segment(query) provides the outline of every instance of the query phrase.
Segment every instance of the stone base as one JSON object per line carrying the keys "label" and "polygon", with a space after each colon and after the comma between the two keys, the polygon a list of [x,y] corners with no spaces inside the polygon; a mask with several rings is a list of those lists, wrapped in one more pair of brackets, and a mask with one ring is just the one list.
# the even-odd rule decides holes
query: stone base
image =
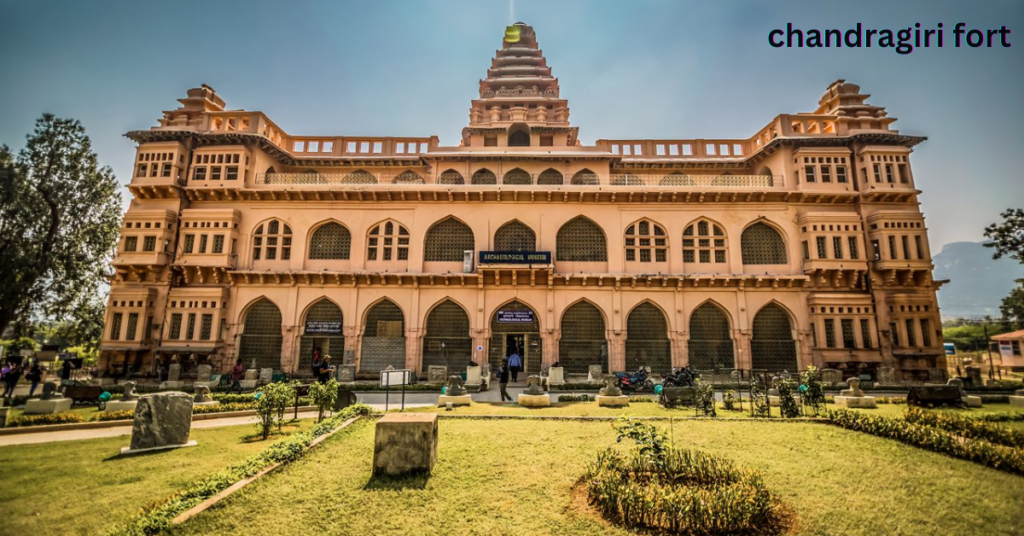
{"label": "stone base", "polygon": [[125,456],[150,452],[197,446],[197,441],[191,440],[186,443],[179,445],[168,445],[157,447],[137,449],[133,450],[129,447],[122,447],[120,451],[120,455]]}
{"label": "stone base", "polygon": [[255,389],[257,385],[257,380],[240,380],[239,384],[242,389],[245,390],[251,389]]}
{"label": "stone base", "polygon": [[193,402],[193,406],[209,406],[216,405],[220,404],[220,402],[215,400],[210,400],[212,401],[200,402]]}
{"label": "stone base", "polygon": [[781,397],[776,395],[770,395],[768,396],[769,402],[769,406],[774,407],[780,407],[781,405]]}
{"label": "stone base", "polygon": [[872,409],[876,408],[876,404],[875,397],[869,396],[858,397],[846,396],[835,396],[835,406],[843,408],[849,408]]}
{"label": "stone base", "polygon": [[596,395],[595,399],[599,407],[629,407],[629,397],[625,395],[615,396]]}
{"label": "stone base", "polygon": [[197,381],[193,383],[193,387],[197,389],[201,387],[206,387],[212,391],[215,386],[219,385],[219,382],[207,381]]}
{"label": "stone base", "polygon": [[438,407],[446,407],[449,402],[454,406],[470,406],[472,401],[471,395],[467,394],[466,395],[454,396],[440,395],[438,399]]}
{"label": "stone base", "polygon": [[548,386],[554,386],[561,385],[565,383],[564,371],[564,367],[550,367],[548,375]]}
{"label": "stone base", "polygon": [[61,399],[53,399],[49,400],[33,399],[28,400],[25,405],[24,414],[49,414],[70,411],[73,401],[69,398],[63,398]]}
{"label": "stone base", "polygon": [[123,401],[121,400],[111,400],[106,402],[104,411],[107,412],[126,411],[127,410],[134,411],[138,403],[138,400]]}
{"label": "stone base", "polygon": [[521,392],[518,396],[517,404],[526,407],[547,407],[551,406],[550,394],[536,395],[529,395]]}
{"label": "stone base", "polygon": [[159,386],[160,389],[180,389],[184,387],[184,382],[180,381],[166,381],[160,383]]}
{"label": "stone base", "polygon": [[1008,398],[1009,402],[1012,407],[1020,407],[1024,408],[1024,396],[1009,396]]}
{"label": "stone base", "polygon": [[438,415],[434,413],[389,413],[377,421],[375,431],[375,445],[373,457],[373,475],[397,476],[409,473],[422,472],[431,473],[437,458],[438,426]]}
{"label": "stone base", "polygon": [[982,400],[980,396],[964,395],[961,399],[966,403],[967,407],[976,408],[983,407]]}

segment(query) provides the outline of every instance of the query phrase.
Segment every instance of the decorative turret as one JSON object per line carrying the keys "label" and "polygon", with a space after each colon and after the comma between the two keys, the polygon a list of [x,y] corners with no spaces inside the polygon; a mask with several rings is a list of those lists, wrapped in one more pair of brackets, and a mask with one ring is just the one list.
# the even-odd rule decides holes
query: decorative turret
{"label": "decorative turret", "polygon": [[163,112],[164,116],[159,120],[160,126],[153,129],[193,129],[202,125],[204,120],[202,115],[206,112],[224,111],[225,101],[217,95],[215,89],[203,83],[201,87],[189,89],[186,98],[177,100],[182,106],[175,110]]}
{"label": "decorative turret", "polygon": [[578,129],[569,125],[569,110],[567,101],[560,98],[558,80],[554,78],[538,45],[533,28],[520,21],[506,28],[501,48],[497,51],[485,78],[480,81],[479,98],[472,101],[469,127],[463,130],[463,146],[577,146]]}
{"label": "decorative turret", "polygon": [[884,107],[868,105],[866,101],[871,95],[860,93],[860,86],[839,79],[831,84],[819,101],[819,108],[813,113],[818,114],[833,115],[837,117],[837,124],[841,133],[869,130],[879,130],[892,131],[888,126],[897,119],[888,117]]}

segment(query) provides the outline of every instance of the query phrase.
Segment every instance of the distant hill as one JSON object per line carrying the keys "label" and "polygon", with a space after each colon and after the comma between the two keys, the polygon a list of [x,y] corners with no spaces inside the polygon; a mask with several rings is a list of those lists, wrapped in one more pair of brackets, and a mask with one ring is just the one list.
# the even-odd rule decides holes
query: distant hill
{"label": "distant hill", "polygon": [[939,254],[933,255],[934,271],[934,278],[938,280],[949,279],[950,283],[943,286],[937,294],[943,318],[983,316],[988,315],[1000,317],[999,306],[1002,299],[1008,294],[1015,284],[1016,279],[1024,278],[1024,267],[1012,259],[1005,258],[997,260],[992,258],[993,250],[985,247],[979,242],[958,242],[945,245]]}

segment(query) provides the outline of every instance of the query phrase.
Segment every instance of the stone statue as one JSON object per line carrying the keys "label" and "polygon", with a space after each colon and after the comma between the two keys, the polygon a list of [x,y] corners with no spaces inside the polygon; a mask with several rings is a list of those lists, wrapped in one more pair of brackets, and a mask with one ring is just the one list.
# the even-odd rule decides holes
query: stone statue
{"label": "stone statue", "polygon": [[621,389],[617,385],[617,377],[614,375],[606,375],[602,378],[606,385],[598,391],[600,396],[622,396]]}
{"label": "stone statue", "polygon": [[63,395],[57,391],[57,387],[55,382],[49,381],[44,383],[42,396],[41,397],[42,400],[48,400],[63,399]]}
{"label": "stone statue", "polygon": [[732,381],[736,383],[740,383],[742,379],[742,372],[739,370],[733,370],[730,374]]}
{"label": "stone statue", "polygon": [[195,388],[195,393],[193,401],[195,403],[206,403],[212,401],[210,389],[204,385],[200,385]]}
{"label": "stone statue", "polygon": [[123,384],[124,389],[121,401],[127,402],[128,401],[136,400],[140,397],[135,392],[136,383],[132,381],[128,381]]}
{"label": "stone statue", "polygon": [[447,381],[445,396],[462,396],[468,394],[464,386],[464,382],[460,375],[450,375]]}
{"label": "stone statue", "polygon": [[527,390],[522,394],[531,395],[542,395],[546,394],[541,385],[541,377],[538,375],[530,375],[527,380]]}
{"label": "stone statue", "polygon": [[841,391],[840,396],[853,397],[861,397],[865,396],[863,391],[859,388],[861,381],[858,377],[852,377],[847,380],[849,388]]}

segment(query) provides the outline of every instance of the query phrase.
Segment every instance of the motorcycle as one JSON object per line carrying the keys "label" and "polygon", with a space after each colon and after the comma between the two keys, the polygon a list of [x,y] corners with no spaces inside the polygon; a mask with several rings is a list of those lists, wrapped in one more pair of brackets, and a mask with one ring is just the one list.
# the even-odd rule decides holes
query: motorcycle
{"label": "motorcycle", "polygon": [[654,392],[654,382],[648,377],[651,371],[650,367],[643,366],[638,370],[632,373],[622,372],[615,372],[618,386],[621,390],[629,392],[646,391]]}
{"label": "motorcycle", "polygon": [[693,386],[697,375],[691,367],[687,366],[682,368],[673,368],[671,373],[666,374],[662,373],[662,385],[665,387],[684,387]]}

